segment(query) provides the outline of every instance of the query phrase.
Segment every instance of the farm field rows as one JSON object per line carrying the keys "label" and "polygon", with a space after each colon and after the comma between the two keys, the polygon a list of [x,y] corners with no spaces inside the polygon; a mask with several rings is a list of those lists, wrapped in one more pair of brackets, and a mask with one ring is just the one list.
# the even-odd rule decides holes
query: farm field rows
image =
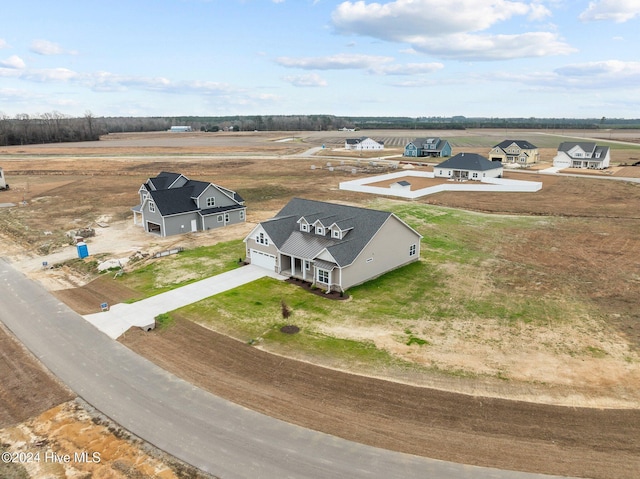
{"label": "farm field rows", "polygon": [[[338,418],[359,400],[331,393],[331,381],[342,381],[339,370],[358,373],[365,389],[366,375],[393,380],[385,384],[391,391],[413,385],[470,394],[556,404],[615,408],[615,422],[596,421],[603,434],[588,442],[562,436],[563,408],[540,409],[558,420],[558,429],[549,426],[548,437],[564,437],[563,452],[548,464],[534,459],[535,446],[505,423],[491,435],[522,445],[524,454],[498,458],[480,445],[459,454],[461,443],[441,447],[439,458],[524,470],[604,478],[616,466],[617,477],[631,477],[635,466],[640,466],[640,445],[630,436],[627,448],[605,446],[621,421],[639,428],[640,382],[640,318],[636,303],[640,290],[640,183],[510,172],[513,178],[544,182],[539,193],[443,193],[410,203],[337,190],[338,182],[354,178],[349,169],[309,168],[327,160],[296,156],[313,147],[339,148],[346,137],[366,135],[384,140],[391,149],[399,149],[406,140],[431,135],[450,137],[455,149],[485,154],[508,134],[499,130],[460,132],[301,132],[282,142],[290,133],[225,134],[220,136],[122,135],[89,144],[1,148],[0,164],[11,181],[12,190],[0,193],[0,202],[28,203],[24,206],[0,209],[0,243],[6,256],[80,312],[92,312],[98,300],[107,299],[111,304],[139,295],[142,282],[114,281],[110,275],[89,283],[96,273],[72,260],[52,270],[37,267],[43,260],[62,257],[67,231],[106,222],[87,243],[98,259],[126,257],[137,251],[148,253],[178,245],[191,249],[242,239],[258,221],[271,217],[293,196],[348,203],[393,211],[424,235],[421,267],[405,271],[421,283],[408,299],[390,294],[402,283],[402,271],[369,286],[383,288],[389,304],[377,319],[359,309],[370,293],[364,285],[346,302],[319,303],[294,286],[262,284],[179,311],[176,324],[150,334],[127,333],[122,342],[189,380],[197,369],[204,387],[227,381],[231,385],[219,394],[272,415],[314,428],[315,405],[298,417],[286,405],[318,396],[332,402]],[[238,191],[248,202],[247,224],[229,230],[162,239],[146,235],[132,224],[130,208],[137,203],[137,189],[144,180],[164,170],[216,183]],[[269,396],[277,369],[243,384],[243,367],[254,368],[261,375],[254,355],[277,353],[284,371],[295,370],[296,359],[321,364],[325,380],[286,392],[287,397],[267,403],[258,399],[260,387]],[[366,425],[370,417],[357,422],[330,421],[343,426],[332,433],[364,442],[426,455],[438,438],[411,437],[409,424],[417,418],[388,422],[388,443]],[[210,251],[210,261],[180,272],[180,258],[171,258],[145,281],[147,289],[171,287],[221,266]],[[221,332],[239,340],[238,372],[208,371],[199,361],[206,357],[203,341],[222,342]],[[292,320],[299,321],[303,333],[283,339],[271,330],[279,323],[278,304],[285,295],[294,305]],[[549,161],[553,147],[564,138],[526,131],[527,139],[544,147],[543,161]],[[376,354],[356,357],[336,354],[336,343],[372,347]],[[613,144],[613,164],[640,156],[640,147]],[[233,294],[262,296],[252,310],[239,308]],[[394,411],[394,392],[374,406],[382,411]],[[640,133],[613,132],[611,140],[636,141]],[[640,168],[616,168],[615,176],[640,177]],[[268,332],[258,348],[244,349],[244,342]],[[463,435],[463,423],[444,424],[441,430]],[[329,349],[311,340],[313,335],[334,341]],[[229,248],[226,261],[235,261],[242,245]],[[416,451],[401,445],[424,440],[425,450]],[[42,406],[27,410],[25,418],[37,415]],[[173,347],[185,341],[199,348]],[[333,311],[314,316],[314,308]],[[522,137],[518,132],[508,132],[509,138]],[[407,344],[410,336],[424,341]],[[248,386],[258,392],[247,397]],[[261,321],[245,322],[260,314]],[[25,384],[25,394],[36,386]]]}

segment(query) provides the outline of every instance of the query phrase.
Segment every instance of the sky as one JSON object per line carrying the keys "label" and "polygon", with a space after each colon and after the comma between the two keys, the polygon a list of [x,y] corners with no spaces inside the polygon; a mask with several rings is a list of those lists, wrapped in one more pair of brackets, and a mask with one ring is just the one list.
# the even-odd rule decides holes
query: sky
{"label": "sky", "polygon": [[0,15],[0,116],[37,115],[56,112],[71,116],[204,116],[325,114],[343,116],[445,116],[593,118],[640,118],[640,0],[418,0],[372,1],[288,0],[18,0],[4,3]]}

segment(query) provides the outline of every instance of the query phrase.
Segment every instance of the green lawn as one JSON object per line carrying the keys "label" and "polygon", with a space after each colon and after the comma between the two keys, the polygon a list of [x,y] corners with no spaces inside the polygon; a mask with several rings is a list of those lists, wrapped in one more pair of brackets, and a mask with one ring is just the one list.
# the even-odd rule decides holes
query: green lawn
{"label": "green lawn", "polygon": [[140,296],[138,300],[164,292],[239,267],[238,259],[245,257],[245,248],[242,239],[228,242],[186,250],[176,254],[157,259],[137,269],[134,264],[126,268],[126,273],[117,279],[122,284],[138,292]]}
{"label": "green lawn", "polygon": [[[481,276],[496,257],[496,242],[504,235],[514,231],[537,227],[550,220],[533,217],[494,216],[417,204],[395,205],[381,200],[372,206],[381,209],[389,208],[423,235],[421,260],[391,272],[348,291],[349,301],[335,301],[315,295],[293,284],[265,278],[179,309],[181,315],[246,341],[260,341],[286,349],[299,349],[307,354],[331,356],[351,361],[366,358],[377,363],[396,361],[385,351],[377,350],[371,341],[338,338],[325,331],[340,329],[383,328],[392,329],[399,342],[416,347],[429,347],[429,339],[413,329],[414,325],[423,322],[468,321],[475,324],[488,318],[499,321],[506,329],[520,325],[558,325],[576,311],[576,304],[535,293],[518,295],[495,288],[491,278],[472,295],[466,289],[466,281]],[[278,330],[285,324],[294,324],[302,329],[299,334],[287,335]],[[292,310],[291,316],[285,320],[282,316],[282,301]]]}

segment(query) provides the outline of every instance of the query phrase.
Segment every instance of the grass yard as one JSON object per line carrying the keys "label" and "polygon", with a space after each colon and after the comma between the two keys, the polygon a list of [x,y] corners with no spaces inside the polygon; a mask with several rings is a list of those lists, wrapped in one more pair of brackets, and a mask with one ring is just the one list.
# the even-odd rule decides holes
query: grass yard
{"label": "grass yard", "polygon": [[[583,355],[594,357],[594,350],[603,358],[615,355],[607,341],[603,323],[596,309],[565,290],[560,295],[535,287],[516,291],[509,282],[511,269],[505,267],[506,260],[501,257],[500,243],[518,241],[518,232],[533,229],[557,227],[555,223],[569,220],[519,216],[495,216],[417,204],[398,204],[384,199],[371,206],[393,211],[423,235],[421,260],[349,290],[350,300],[334,301],[309,293],[293,284],[265,278],[180,309],[177,313],[215,330],[281,353],[302,355],[316,359],[320,357],[331,363],[369,363],[372,367],[413,366],[456,376],[488,375],[507,380],[516,373],[510,365],[508,355],[535,350],[579,359]],[[486,352],[489,359],[459,366],[459,355],[469,348]],[[301,332],[291,335],[279,331],[286,323],[298,326]],[[283,301],[293,313],[286,320],[282,314]],[[536,279],[536,271],[531,271],[531,278]]]}
{"label": "grass yard", "polygon": [[119,283],[139,293],[138,300],[174,289],[202,279],[240,267],[238,260],[245,257],[245,247],[241,239],[217,244],[210,246],[204,246],[186,250],[179,253],[161,258],[137,268],[130,266],[126,269],[135,268],[117,279]]}

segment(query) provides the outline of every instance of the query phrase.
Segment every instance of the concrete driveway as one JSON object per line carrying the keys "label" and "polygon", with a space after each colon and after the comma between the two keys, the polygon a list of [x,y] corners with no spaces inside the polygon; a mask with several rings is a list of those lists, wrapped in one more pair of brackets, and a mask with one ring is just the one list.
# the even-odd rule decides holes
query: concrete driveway
{"label": "concrete driveway", "polygon": [[97,331],[72,310],[55,298],[40,285],[28,279],[0,257],[0,321],[50,370],[87,402],[133,434],[187,463],[223,479],[371,479],[376,478],[437,479],[552,479],[550,476],[462,465],[379,449],[334,437],[277,420],[221,399],[170,374]]}
{"label": "concrete driveway", "polygon": [[225,291],[267,276],[282,280],[287,278],[254,265],[247,265],[240,268],[223,273],[131,304],[122,304],[110,305],[109,310],[83,316],[86,320],[113,339],[117,338],[133,326],[149,329],[153,327],[157,315],[171,311]]}

